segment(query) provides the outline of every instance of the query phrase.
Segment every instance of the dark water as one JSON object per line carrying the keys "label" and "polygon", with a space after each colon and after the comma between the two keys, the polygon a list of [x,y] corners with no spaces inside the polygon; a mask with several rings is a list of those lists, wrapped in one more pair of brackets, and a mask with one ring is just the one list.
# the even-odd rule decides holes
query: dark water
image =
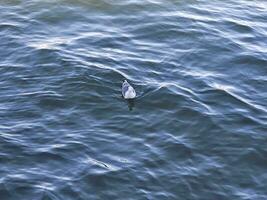
{"label": "dark water", "polygon": [[[86,200],[90,199],[153,200],[175,199],[180,200],[267,200],[267,0],[230,0],[218,1],[198,0],[10,0],[0,0],[0,198],[2,200]],[[129,112],[128,103],[121,98],[121,84],[123,79],[128,79],[136,89],[138,96]]]}

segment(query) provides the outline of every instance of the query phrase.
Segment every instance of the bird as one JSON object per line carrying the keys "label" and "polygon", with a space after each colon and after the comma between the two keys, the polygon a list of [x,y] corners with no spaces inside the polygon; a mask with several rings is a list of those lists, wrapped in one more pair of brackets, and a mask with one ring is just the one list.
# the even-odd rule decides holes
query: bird
{"label": "bird", "polygon": [[126,99],[134,99],[136,97],[136,93],[134,89],[127,81],[128,80],[124,80],[122,84],[122,94],[125,100]]}

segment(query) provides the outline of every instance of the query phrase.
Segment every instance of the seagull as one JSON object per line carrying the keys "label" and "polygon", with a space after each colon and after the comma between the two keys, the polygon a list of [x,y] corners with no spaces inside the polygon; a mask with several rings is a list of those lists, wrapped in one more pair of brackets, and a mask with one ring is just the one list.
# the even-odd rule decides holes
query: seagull
{"label": "seagull", "polygon": [[125,99],[134,99],[136,97],[136,93],[134,89],[127,81],[128,80],[124,80],[122,86],[122,94]]}

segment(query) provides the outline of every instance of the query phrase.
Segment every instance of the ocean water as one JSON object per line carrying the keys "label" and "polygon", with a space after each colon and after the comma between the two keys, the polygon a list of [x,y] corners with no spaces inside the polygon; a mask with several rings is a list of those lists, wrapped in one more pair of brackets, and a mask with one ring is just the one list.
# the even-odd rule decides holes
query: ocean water
{"label": "ocean water", "polygon": [[[267,200],[267,1],[263,0],[82,0],[0,0],[0,185],[0,200],[108,200],[112,199],[125,200]],[[121,96],[121,84],[124,79],[128,80],[136,90],[138,97],[132,102],[125,101]]]}

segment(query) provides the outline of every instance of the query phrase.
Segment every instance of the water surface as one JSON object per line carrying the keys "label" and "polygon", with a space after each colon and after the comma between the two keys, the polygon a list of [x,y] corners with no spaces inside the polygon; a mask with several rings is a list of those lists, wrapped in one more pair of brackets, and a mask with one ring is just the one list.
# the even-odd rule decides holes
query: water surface
{"label": "water surface", "polygon": [[[260,0],[216,1],[198,0],[4,0],[0,0],[0,160],[0,200],[73,200],[103,199],[140,200],[162,200],[166,199],[185,200],[263,200],[267,199],[267,36],[267,2]],[[126,78],[135,88],[138,96],[130,112],[127,102],[121,98],[121,83]]]}

